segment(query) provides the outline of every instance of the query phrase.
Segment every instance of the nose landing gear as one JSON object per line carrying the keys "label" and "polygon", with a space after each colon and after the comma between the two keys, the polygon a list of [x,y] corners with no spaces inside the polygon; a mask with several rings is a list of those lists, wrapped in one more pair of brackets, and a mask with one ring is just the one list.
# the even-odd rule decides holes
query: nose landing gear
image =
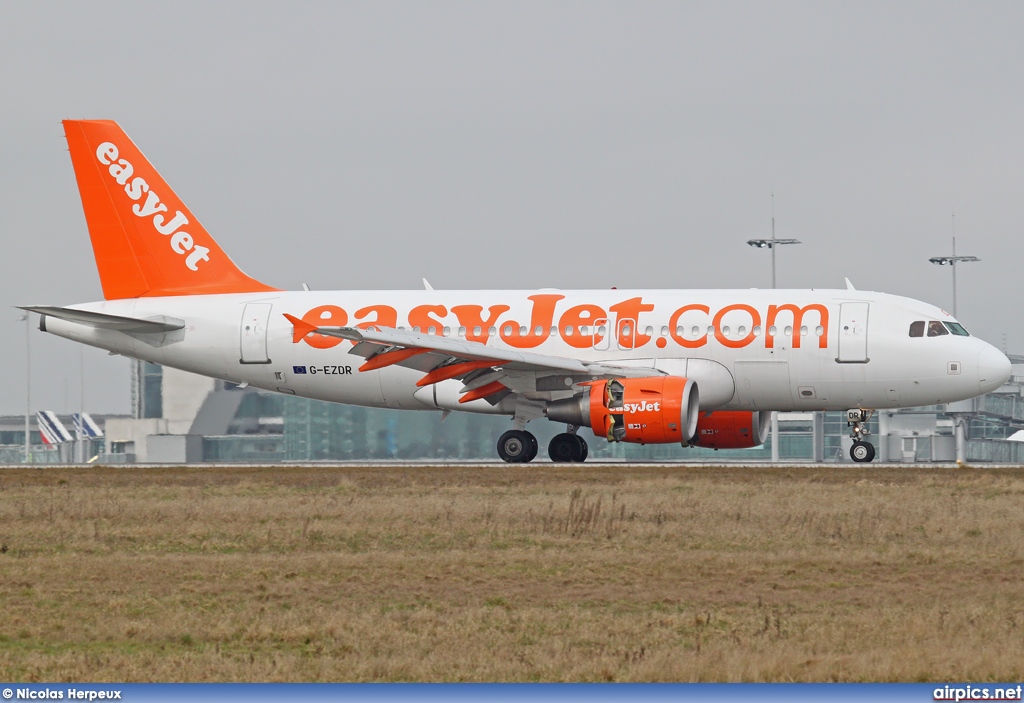
{"label": "nose landing gear", "polygon": [[863,438],[871,435],[866,423],[875,411],[862,409],[852,409],[847,411],[848,424],[851,428],[851,435],[853,442],[850,452],[851,459],[855,462],[861,463],[870,462],[874,459],[876,454],[874,446]]}

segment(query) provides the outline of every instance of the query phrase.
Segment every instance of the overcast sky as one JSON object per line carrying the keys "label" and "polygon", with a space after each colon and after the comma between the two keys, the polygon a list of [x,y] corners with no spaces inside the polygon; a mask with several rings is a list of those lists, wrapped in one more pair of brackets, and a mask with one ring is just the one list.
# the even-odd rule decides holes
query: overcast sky
{"label": "overcast sky", "polygon": [[[779,287],[843,287],[845,275],[858,287],[906,295],[951,309],[950,270],[927,263],[928,257],[948,253],[955,209],[958,252],[983,259],[959,270],[959,317],[977,336],[1024,353],[1017,301],[1024,250],[1024,4],[1017,2],[602,2],[57,3],[9,1],[0,4],[0,228],[3,250],[0,284],[0,414],[24,412],[25,332],[14,305],[83,303],[102,297],[60,120],[67,117],[117,120],[233,259],[251,276],[284,288],[418,288],[424,275],[437,288],[770,287],[770,255],[745,245],[748,238],[769,236],[773,189],[778,236],[804,242],[779,251]],[[77,344],[33,331],[33,409],[77,410],[80,382]],[[88,348],[84,353],[86,409],[96,412],[129,411],[129,362]]]}

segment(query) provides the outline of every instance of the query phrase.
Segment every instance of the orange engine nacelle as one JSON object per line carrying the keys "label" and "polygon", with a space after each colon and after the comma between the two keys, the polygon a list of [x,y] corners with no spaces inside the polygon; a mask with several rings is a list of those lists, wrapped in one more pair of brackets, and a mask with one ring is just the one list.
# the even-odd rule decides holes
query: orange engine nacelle
{"label": "orange engine nacelle", "polygon": [[671,376],[615,379],[592,383],[588,392],[571,398],[552,402],[547,406],[547,416],[554,421],[591,427],[595,435],[613,442],[627,442],[643,444],[666,443],[686,443],[692,438],[696,430],[699,407],[698,389],[695,382],[686,378]]}
{"label": "orange engine nacelle", "polygon": [[710,411],[699,414],[696,431],[689,445],[717,449],[736,449],[757,447],[764,443],[769,429],[770,415],[768,411]]}

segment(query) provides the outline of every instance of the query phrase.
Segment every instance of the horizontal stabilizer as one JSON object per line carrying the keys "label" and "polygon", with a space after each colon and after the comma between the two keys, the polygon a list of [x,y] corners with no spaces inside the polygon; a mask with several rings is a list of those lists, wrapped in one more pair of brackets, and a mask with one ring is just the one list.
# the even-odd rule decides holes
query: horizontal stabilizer
{"label": "horizontal stabilizer", "polygon": [[101,329],[108,329],[128,333],[160,333],[183,329],[186,324],[183,320],[165,316],[158,316],[145,319],[134,318],[103,313],[52,306],[20,306],[20,309],[63,320]]}

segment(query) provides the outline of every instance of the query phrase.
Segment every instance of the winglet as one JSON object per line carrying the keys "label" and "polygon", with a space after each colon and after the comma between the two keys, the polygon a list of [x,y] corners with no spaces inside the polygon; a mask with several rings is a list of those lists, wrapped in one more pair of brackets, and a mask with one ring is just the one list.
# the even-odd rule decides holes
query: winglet
{"label": "winglet", "polygon": [[297,343],[309,334],[317,331],[317,326],[295,317],[285,312],[284,316],[293,326],[293,343]]}

